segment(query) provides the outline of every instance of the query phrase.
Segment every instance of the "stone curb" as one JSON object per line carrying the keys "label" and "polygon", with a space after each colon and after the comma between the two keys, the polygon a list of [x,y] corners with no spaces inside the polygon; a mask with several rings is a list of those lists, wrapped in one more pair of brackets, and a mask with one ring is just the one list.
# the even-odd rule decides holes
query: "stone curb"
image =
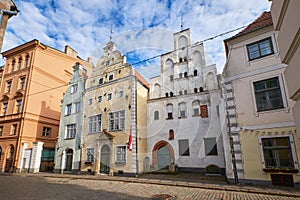
{"label": "stone curb", "polygon": [[244,188],[241,186],[231,185],[217,185],[209,183],[194,183],[181,181],[169,180],[163,180],[153,179],[141,178],[121,177],[99,176],[83,175],[49,174],[23,174],[14,173],[10,174],[4,173],[0,173],[0,175],[7,176],[20,176],[37,177],[58,178],[81,179],[92,180],[115,181],[119,181],[131,183],[139,183],[150,184],[170,186],[184,187],[204,189],[214,190],[218,190],[232,192],[238,192],[258,194],[268,195],[279,196],[291,197],[300,198],[300,193],[293,193],[294,191],[289,192],[287,191],[282,191],[274,189],[269,189],[265,190],[257,188]]}

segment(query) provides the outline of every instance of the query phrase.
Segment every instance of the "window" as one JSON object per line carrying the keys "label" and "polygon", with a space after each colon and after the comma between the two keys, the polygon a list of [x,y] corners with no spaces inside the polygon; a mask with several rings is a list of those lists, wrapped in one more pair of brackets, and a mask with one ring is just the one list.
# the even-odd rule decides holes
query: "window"
{"label": "window", "polygon": [[122,163],[126,162],[126,146],[117,146],[116,149],[116,162],[118,163]]}
{"label": "window", "polygon": [[179,78],[182,78],[183,74],[181,73],[179,73]]}
{"label": "window", "polygon": [[89,101],[89,105],[91,105],[93,101],[92,102],[92,98],[90,98]]}
{"label": "window", "polygon": [[6,86],[7,84],[6,91],[8,93],[10,93],[11,89],[12,81],[7,81],[7,82]]}
{"label": "window", "polygon": [[193,112],[193,116],[200,116],[200,101],[196,100],[197,101],[193,101],[192,104]]}
{"label": "window", "polygon": [[216,138],[204,138],[205,152],[206,155],[209,156],[218,155],[217,147]]}
{"label": "window", "polygon": [[198,93],[198,88],[194,88],[194,93]]}
{"label": "window", "polygon": [[173,105],[172,104],[168,104],[166,110],[167,108],[167,119],[173,119]]}
{"label": "window", "polygon": [[42,136],[49,137],[51,132],[51,128],[47,127],[43,127],[43,129]]}
{"label": "window", "polygon": [[15,65],[16,61],[14,59],[12,62],[11,68],[11,72],[14,72]]}
{"label": "window", "polygon": [[[3,126],[0,126],[0,136],[2,136],[3,132]],[[1,153],[0,155],[1,157]]]}
{"label": "window", "polygon": [[22,101],[23,100],[17,100],[16,103],[16,113],[19,113],[21,111]]}
{"label": "window", "polygon": [[55,153],[55,149],[47,148],[46,148],[42,150],[41,160],[44,161],[54,161]]}
{"label": "window", "polygon": [[23,90],[25,85],[25,77],[21,77],[20,80],[20,89]]}
{"label": "window", "polygon": [[103,78],[100,78],[99,80],[99,84],[103,84]]}
{"label": "window", "polygon": [[94,148],[87,148],[86,151],[86,162],[94,162]]}
{"label": "window", "polygon": [[27,68],[29,63],[29,56],[27,55],[25,59],[25,62],[24,67]]}
{"label": "window", "polygon": [[119,91],[119,98],[123,97],[124,92],[123,91]]}
{"label": "window", "polygon": [[185,95],[188,94],[187,90],[184,90],[184,93]]}
{"label": "window", "polygon": [[198,75],[198,71],[196,70],[194,70],[193,75],[196,76]]}
{"label": "window", "polygon": [[200,92],[204,92],[204,91],[203,87],[200,87],[199,90]]}
{"label": "window", "polygon": [[179,104],[179,117],[184,118],[186,117],[186,113],[187,107],[186,109],[186,104],[187,103],[183,102]]}
{"label": "window", "polygon": [[189,147],[189,143],[188,139],[184,139],[182,140],[178,140],[179,148],[179,156],[190,156]]}
{"label": "window", "polygon": [[81,103],[80,102],[76,102],[75,104],[74,102],[74,108],[75,106],[74,113],[79,113],[81,109]]}
{"label": "window", "polygon": [[12,127],[12,132],[11,133],[12,135],[16,135],[17,133],[17,124],[13,124]]}
{"label": "window", "polygon": [[75,84],[71,86],[71,93],[73,93],[77,92],[78,88],[78,84]]}
{"label": "window", "polygon": [[98,102],[102,102],[102,96],[98,96]]}
{"label": "window", "polygon": [[165,97],[169,97],[169,94],[167,93],[165,93]]}
{"label": "window", "polygon": [[101,131],[101,114],[93,116],[90,116],[88,120],[89,120],[89,128],[88,133],[96,133]]}
{"label": "window", "polygon": [[294,168],[294,164],[292,154],[289,137],[278,137],[274,138],[263,138],[261,139],[263,148],[263,152],[265,163],[266,168],[277,168],[275,167],[284,168]]}
{"label": "window", "polygon": [[169,131],[169,140],[173,140],[174,138],[174,131],[175,130],[171,129]]}
{"label": "window", "polygon": [[67,104],[69,105],[66,105],[65,115],[70,115],[72,112],[72,104]]}
{"label": "window", "polygon": [[154,120],[159,120],[159,111],[155,111],[154,114]]}
{"label": "window", "polygon": [[173,75],[170,75],[170,81],[173,81]]}
{"label": "window", "polygon": [[184,93],[181,91],[179,91],[179,95],[182,95]]}
{"label": "window", "polygon": [[109,75],[109,81],[113,80],[113,75]]}
{"label": "window", "polygon": [[111,100],[112,98],[112,93],[109,93],[107,97],[107,100]]}
{"label": "window", "polygon": [[110,63],[109,59],[107,62],[106,60],[106,65],[107,67]]}
{"label": "window", "polygon": [[5,115],[6,115],[8,106],[8,103],[3,103],[3,109],[2,114]]}
{"label": "window", "polygon": [[184,72],[184,77],[188,77],[188,73],[186,72]]}
{"label": "window", "polygon": [[123,110],[121,111],[113,112],[109,113],[109,130],[112,131],[124,130],[125,128],[125,111]]}
{"label": "window", "polygon": [[249,60],[253,60],[258,58],[273,54],[274,53],[272,43],[271,37],[268,38],[248,45],[247,44],[247,48],[249,59]]}
{"label": "window", "polygon": [[18,62],[18,70],[20,70],[21,69],[22,59],[21,57]]}
{"label": "window", "polygon": [[70,139],[75,138],[76,134],[76,124],[70,124],[66,126],[66,134],[65,139]]}
{"label": "window", "polygon": [[256,82],[254,82],[255,98],[256,99],[257,111],[263,111],[276,109],[283,108],[283,102],[281,94],[280,86],[279,82],[278,77],[277,77],[265,80]]}

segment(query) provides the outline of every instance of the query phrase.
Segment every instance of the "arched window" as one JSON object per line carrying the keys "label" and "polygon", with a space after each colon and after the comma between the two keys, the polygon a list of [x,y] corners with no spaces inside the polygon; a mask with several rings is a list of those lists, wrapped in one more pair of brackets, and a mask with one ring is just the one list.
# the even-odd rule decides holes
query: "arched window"
{"label": "arched window", "polygon": [[179,95],[182,95],[184,93],[181,91],[179,91]]}
{"label": "arched window", "polygon": [[9,157],[11,159],[13,159],[14,153],[14,147],[12,146],[11,145]]}
{"label": "arched window", "polygon": [[184,72],[184,77],[188,77],[188,73],[186,72]]}
{"label": "arched window", "polygon": [[18,65],[18,70],[20,70],[21,69],[22,59],[23,58],[19,58]]}
{"label": "arched window", "polygon": [[153,94],[153,98],[159,98],[161,94],[161,86],[160,85],[156,83],[157,84],[154,84]]}
{"label": "arched window", "polygon": [[159,111],[155,111],[154,114],[154,120],[159,120]]}
{"label": "arched window", "polygon": [[193,73],[195,77],[196,76],[197,76],[198,71],[196,70],[195,69]]}
{"label": "arched window", "polygon": [[174,131],[175,130],[171,129],[169,131],[169,140],[173,140],[174,138]]}
{"label": "arched window", "polygon": [[171,104],[167,104],[166,110],[167,114],[167,119],[173,119],[173,105]]}
{"label": "arched window", "polygon": [[173,61],[170,59],[168,59],[165,63],[165,68],[168,69],[173,67]]}
{"label": "arched window", "polygon": [[170,97],[173,97],[174,96],[173,92],[170,92]]}
{"label": "arched window", "polygon": [[181,102],[180,104],[179,102],[179,116],[180,118],[184,118],[188,115],[186,114],[187,110],[186,103],[185,102]]}
{"label": "arched window", "polygon": [[198,93],[198,88],[194,88],[194,93]]}
{"label": "arched window", "polygon": [[201,87],[199,88],[200,92],[203,92],[204,91],[203,87]]}
{"label": "arched window", "polygon": [[192,102],[193,114],[193,116],[200,116],[200,101],[198,100],[196,100]]}
{"label": "arched window", "polygon": [[182,78],[183,74],[181,73],[179,73],[179,78]]}
{"label": "arched window", "polygon": [[184,93],[185,95],[188,94],[187,90],[184,90]]}

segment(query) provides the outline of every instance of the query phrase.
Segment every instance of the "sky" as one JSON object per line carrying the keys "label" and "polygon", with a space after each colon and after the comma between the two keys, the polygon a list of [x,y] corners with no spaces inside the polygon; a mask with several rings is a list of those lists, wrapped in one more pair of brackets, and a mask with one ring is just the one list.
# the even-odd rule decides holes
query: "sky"
{"label": "sky", "polygon": [[[138,63],[138,62],[174,50],[173,33],[178,32],[182,29],[190,28],[193,43],[199,42],[218,35],[244,26],[254,21],[262,12],[270,10],[270,2],[265,0],[164,0],[82,0],[15,0],[20,12],[9,20],[2,51],[10,49],[35,39],[39,40],[44,44],[63,51],[65,46],[69,45],[78,52],[78,56],[85,60],[91,56],[95,65],[99,57],[103,56],[103,48],[112,35],[112,41],[116,43],[118,50],[127,56],[127,61],[144,76],[147,80],[160,74],[160,59],[151,59],[146,62]],[[236,34],[241,30],[204,42],[207,64],[216,64],[218,73],[221,73],[225,63],[225,56],[223,40]],[[2,58],[0,64],[5,63]]]}

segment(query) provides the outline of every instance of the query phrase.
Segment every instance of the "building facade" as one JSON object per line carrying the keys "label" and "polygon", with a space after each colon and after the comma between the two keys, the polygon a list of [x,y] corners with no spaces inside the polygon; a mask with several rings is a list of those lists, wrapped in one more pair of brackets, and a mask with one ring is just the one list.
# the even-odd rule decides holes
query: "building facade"
{"label": "building facade", "polygon": [[52,171],[54,163],[54,157],[56,142],[58,133],[60,114],[60,104],[63,94],[72,75],[72,67],[77,61],[87,67],[91,64],[77,57],[77,53],[67,45],[64,52],[59,51],[41,43],[37,39],[11,49],[2,53],[3,56],[6,60],[3,73],[1,87],[0,143],[1,156],[0,163],[0,170],[7,172],[19,172],[24,171],[28,172],[48,171]]}
{"label": "building facade", "polygon": [[277,36],[278,38],[278,32],[274,30],[272,19],[270,12],[265,12],[242,31],[236,35],[224,41],[227,54],[227,61],[223,71],[224,90],[224,94],[226,102],[227,122],[228,125],[225,145],[226,170],[226,174],[230,181],[236,180],[242,183],[250,183],[268,185],[298,186],[299,182],[299,148],[300,142],[296,134],[295,124],[293,120],[292,112],[293,102],[288,99],[286,84],[286,80],[284,76],[286,65],[282,64],[279,54]]}
{"label": "building facade", "polygon": [[143,171],[143,165],[147,150],[146,135],[146,111],[148,92],[148,84],[126,61],[126,57],[116,50],[116,45],[112,42],[108,42],[104,48],[104,55],[97,60],[97,65],[93,70],[88,79],[85,93],[84,102],[83,123],[84,121],[82,151],[82,171],[96,174],[100,173],[114,175],[133,175]]}
{"label": "building facade", "polygon": [[223,142],[221,132],[221,122],[219,110],[222,103],[220,89],[218,85],[216,66],[214,65],[206,66],[205,55],[203,44],[191,44],[190,30],[186,29],[174,34],[174,51],[165,54],[161,56],[161,75],[150,79],[150,96],[147,105],[147,116],[148,122],[147,126],[148,160],[149,165],[146,170],[159,170],[169,168],[174,165],[178,167],[180,171],[184,171],[206,173],[221,173],[225,166],[223,152]]}
{"label": "building facade", "polygon": [[287,64],[287,67],[284,73],[288,88],[289,98],[296,102],[292,108],[294,118],[297,130],[298,137],[300,137],[300,79],[297,77],[300,73],[300,67],[299,69],[300,61],[300,47],[299,49],[300,41],[300,24],[299,22],[300,14],[298,11],[300,8],[300,2],[296,0],[272,0],[271,13],[273,18],[275,31],[278,31],[278,44],[280,52],[280,56],[283,63]]}
{"label": "building facade", "polygon": [[73,68],[73,76],[65,93],[62,102],[60,118],[60,122],[58,140],[56,145],[55,160],[55,168],[54,172],[57,173],[69,172],[74,173],[80,173],[81,161],[82,137],[81,139],[83,120],[83,100],[85,89],[85,84],[87,77],[87,71],[80,63],[76,63]]}

